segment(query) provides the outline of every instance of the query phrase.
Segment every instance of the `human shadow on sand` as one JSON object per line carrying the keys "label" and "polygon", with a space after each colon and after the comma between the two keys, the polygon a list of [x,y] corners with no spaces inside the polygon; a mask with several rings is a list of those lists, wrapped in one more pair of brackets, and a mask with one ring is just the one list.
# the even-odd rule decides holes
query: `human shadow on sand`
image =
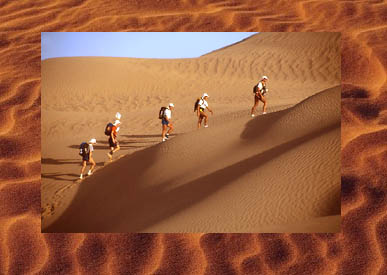
{"label": "human shadow on sand", "polygon": [[[162,149],[162,145],[149,148],[135,153],[103,169],[99,177],[91,178],[82,183],[74,199],[63,215],[48,227],[43,228],[43,232],[140,232],[200,202],[240,177],[253,170],[304,143],[321,135],[322,134],[340,127],[340,123],[336,123],[285,143],[224,168],[189,182],[170,190],[170,186],[174,186],[178,183],[182,184],[177,177],[156,185],[145,187],[146,183],[143,176]],[[340,199],[332,198],[326,205],[324,211],[326,215],[340,214]],[[119,170],[121,175],[116,175]]]}
{"label": "human shadow on sand", "polygon": [[60,165],[69,164],[80,164],[81,162],[80,160],[70,159],[60,159],[46,158],[42,158],[41,161],[42,164]]}
{"label": "human shadow on sand", "polygon": [[[134,145],[132,144],[136,142],[119,141],[119,143],[120,149],[125,150],[140,148],[144,148],[147,146],[145,145]],[[109,146],[107,141],[100,141],[97,143],[101,144],[105,144],[103,145],[93,145],[93,148],[96,150],[109,150]],[[70,145],[69,148],[75,149],[79,150],[79,145]]]}
{"label": "human shadow on sand", "polygon": [[79,177],[79,174],[69,173],[42,173],[41,176],[43,178],[47,178],[52,179],[58,181],[74,181],[74,179]]}
{"label": "human shadow on sand", "polygon": [[[160,134],[156,134],[144,135],[121,135],[122,137],[131,138],[142,138],[140,139],[147,138],[161,138],[161,131]],[[169,136],[173,137],[171,136],[176,136],[179,134],[173,133]]]}

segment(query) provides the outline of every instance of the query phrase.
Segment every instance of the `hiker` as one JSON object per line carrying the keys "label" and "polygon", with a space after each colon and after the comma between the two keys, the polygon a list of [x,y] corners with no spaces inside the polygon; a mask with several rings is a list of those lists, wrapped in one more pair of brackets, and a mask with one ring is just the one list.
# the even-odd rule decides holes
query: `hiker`
{"label": "hiker", "polygon": [[93,148],[93,144],[96,144],[96,140],[97,139],[93,138],[87,143],[88,142],[83,142],[80,146],[80,150],[79,155],[82,156],[82,164],[81,173],[79,178],[82,179],[83,179],[83,174],[88,161],[91,165],[87,175],[91,175],[96,165],[95,161],[93,160],[92,153],[94,149]]}
{"label": "hiker", "polygon": [[[159,118],[163,120],[161,121],[162,125],[162,140],[163,142],[167,140],[172,132],[174,130],[173,125],[171,122],[171,116],[174,105],[173,103],[169,103],[168,107],[163,107],[160,109]],[[168,130],[167,132],[167,128],[169,128]]]}
{"label": "hiker", "polygon": [[205,108],[206,109],[213,115],[213,111],[208,107],[208,103],[207,100],[209,97],[210,96],[206,93],[204,93],[202,97],[196,101],[194,111],[198,112],[197,113],[198,119],[198,130],[201,126],[201,124],[204,117],[204,127],[207,128],[208,126],[208,116],[205,112]]}
{"label": "hiker", "polygon": [[266,100],[264,96],[265,94],[268,90],[266,87],[266,83],[268,79],[268,77],[266,76],[262,76],[261,82],[260,80],[257,85],[255,85],[253,89],[254,97],[254,105],[251,110],[251,116],[253,117],[255,116],[254,112],[259,103],[259,101],[263,102],[263,113],[261,114],[266,114],[266,108],[267,104]]}
{"label": "hiker", "polygon": [[108,152],[107,154],[111,162],[112,161],[113,155],[113,153],[114,153],[121,149],[120,148],[117,138],[117,133],[119,130],[120,121],[117,119],[114,123],[114,124],[109,123],[106,128],[105,133],[105,134],[109,135],[109,141],[108,139],[110,150],[109,154]]}

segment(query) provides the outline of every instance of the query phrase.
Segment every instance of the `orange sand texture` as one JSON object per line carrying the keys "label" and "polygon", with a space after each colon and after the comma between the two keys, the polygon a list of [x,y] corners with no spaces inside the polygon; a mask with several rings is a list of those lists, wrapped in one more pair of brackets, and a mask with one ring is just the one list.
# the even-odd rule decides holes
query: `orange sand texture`
{"label": "orange sand texture", "polygon": [[[387,7],[385,1],[279,1],[274,4],[270,1],[124,1],[115,4],[99,1],[30,1],[7,1],[0,4],[0,27],[1,67],[0,98],[1,104],[0,145],[1,159],[0,178],[0,274],[72,274],[76,273],[103,274],[298,274],[385,274],[387,253],[386,238],[387,233],[386,172],[386,151],[387,131],[385,55],[386,26],[385,22]],[[342,233],[336,234],[41,234],[40,179],[41,172],[40,123],[40,31],[132,31],[146,31],[335,31],[342,32],[342,52],[341,76],[342,80],[341,169],[342,178],[341,199]]]}

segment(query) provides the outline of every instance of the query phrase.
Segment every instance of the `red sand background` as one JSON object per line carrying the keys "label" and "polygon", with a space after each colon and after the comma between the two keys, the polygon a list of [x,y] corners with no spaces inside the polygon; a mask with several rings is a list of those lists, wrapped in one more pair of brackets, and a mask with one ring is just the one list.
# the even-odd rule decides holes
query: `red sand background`
{"label": "red sand background", "polygon": [[[387,274],[387,206],[386,193],[387,163],[387,115],[386,70],[387,4],[383,1],[267,1],[211,1],[207,0],[121,1],[114,3],[99,0],[41,1],[4,1],[0,3],[0,156],[0,274],[38,273],[43,274],[103,273],[210,274],[258,274],[267,273],[290,274]],[[342,234],[40,234],[40,33],[44,31],[338,31],[342,33]]]}

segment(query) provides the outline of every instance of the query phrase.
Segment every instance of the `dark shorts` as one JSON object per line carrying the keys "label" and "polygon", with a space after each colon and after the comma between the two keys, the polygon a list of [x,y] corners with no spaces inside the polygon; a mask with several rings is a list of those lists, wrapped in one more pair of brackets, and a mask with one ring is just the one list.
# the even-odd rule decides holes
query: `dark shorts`
{"label": "dark shorts", "polygon": [[201,112],[204,112],[204,108],[199,108],[200,113]]}
{"label": "dark shorts", "polygon": [[255,100],[258,101],[256,100],[261,100],[262,102],[263,96],[262,98],[263,94],[262,96],[258,94],[255,94]]}
{"label": "dark shorts", "polygon": [[83,155],[82,158],[83,161],[89,161],[89,154],[85,154],[87,155]]}
{"label": "dark shorts", "polygon": [[118,146],[118,142],[116,139],[116,143],[114,143],[111,137],[110,137],[108,141],[109,142],[109,146],[115,148]]}
{"label": "dark shorts", "polygon": [[162,125],[168,125],[169,123],[167,120],[163,119],[162,120]]}

